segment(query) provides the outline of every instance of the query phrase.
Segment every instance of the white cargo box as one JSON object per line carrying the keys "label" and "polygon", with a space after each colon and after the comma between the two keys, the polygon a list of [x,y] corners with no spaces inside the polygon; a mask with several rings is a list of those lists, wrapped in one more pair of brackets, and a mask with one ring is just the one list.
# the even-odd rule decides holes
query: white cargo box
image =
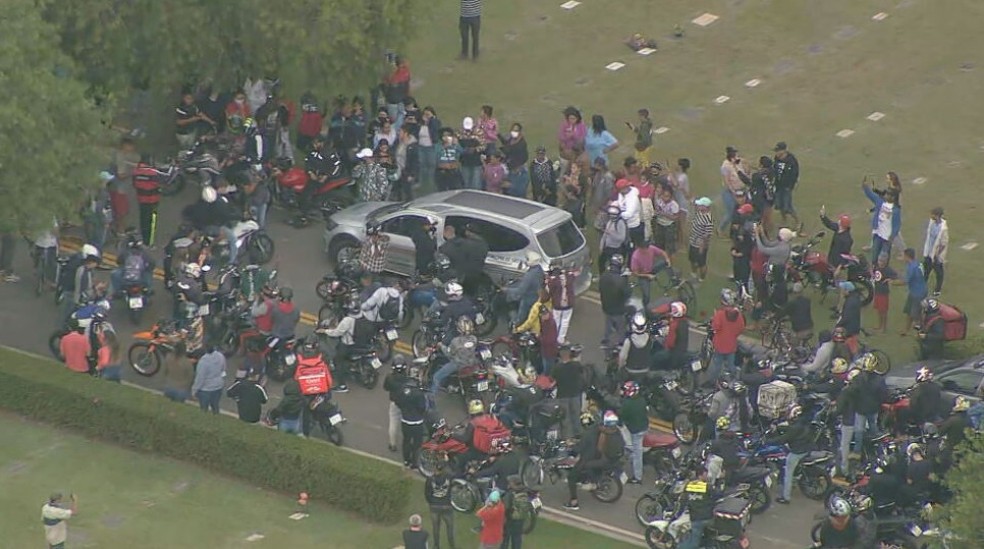
{"label": "white cargo box", "polygon": [[757,403],[760,416],[769,419],[778,419],[782,417],[788,409],[796,400],[796,388],[791,384],[783,381],[777,380],[760,386],[758,394]]}

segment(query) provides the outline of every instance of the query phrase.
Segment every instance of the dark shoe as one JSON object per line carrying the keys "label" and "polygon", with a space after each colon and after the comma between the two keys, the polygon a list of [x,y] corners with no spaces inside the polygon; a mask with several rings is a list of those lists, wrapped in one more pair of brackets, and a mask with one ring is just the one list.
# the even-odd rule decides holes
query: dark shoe
{"label": "dark shoe", "polygon": [[388,445],[388,449],[389,451],[394,453],[397,452],[397,447],[394,445]]}
{"label": "dark shoe", "polygon": [[780,497],[775,499],[776,502],[782,504],[788,504],[791,502],[790,501],[784,498]]}
{"label": "dark shoe", "polygon": [[568,510],[575,511],[576,511],[580,509],[578,502],[568,502],[563,505],[563,508]]}

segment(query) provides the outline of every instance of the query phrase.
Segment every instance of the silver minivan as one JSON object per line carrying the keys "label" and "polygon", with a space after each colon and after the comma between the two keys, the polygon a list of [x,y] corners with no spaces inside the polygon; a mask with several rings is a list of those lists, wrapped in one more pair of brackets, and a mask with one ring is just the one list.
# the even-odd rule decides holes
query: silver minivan
{"label": "silver minivan", "polygon": [[590,255],[586,240],[568,212],[558,208],[528,200],[474,190],[458,190],[430,194],[408,202],[375,202],[359,203],[329,216],[325,236],[325,249],[330,261],[336,264],[357,252],[368,224],[378,224],[390,240],[386,271],[405,276],[413,275],[415,268],[415,248],[410,236],[424,223],[427,216],[438,221],[438,245],[443,244],[443,227],[448,224],[460,228],[471,224],[490,247],[484,270],[495,283],[502,284],[519,278],[526,269],[526,252],[532,250],[541,255],[547,264],[564,266],[578,271],[576,293],[580,294],[588,289],[591,283]]}

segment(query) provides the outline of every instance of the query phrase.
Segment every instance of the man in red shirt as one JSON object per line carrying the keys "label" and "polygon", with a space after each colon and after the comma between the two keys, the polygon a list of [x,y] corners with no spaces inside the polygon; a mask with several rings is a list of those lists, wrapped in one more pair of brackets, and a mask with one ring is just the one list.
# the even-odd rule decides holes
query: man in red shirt
{"label": "man in red shirt", "polygon": [[733,290],[726,288],[721,290],[721,306],[715,312],[711,322],[714,351],[709,369],[709,379],[710,383],[716,383],[724,367],[730,374],[735,375],[735,355],[738,345],[738,339],[745,327],[745,321],[741,311],[736,307],[737,297]]}
{"label": "man in red shirt", "polygon": [[72,330],[61,338],[59,345],[59,349],[61,354],[64,358],[65,365],[72,371],[82,373],[88,373],[90,369],[89,356],[91,350],[89,339],[85,334],[83,329],[78,326],[77,322],[73,321]]}
{"label": "man in red shirt", "polygon": [[149,158],[145,153],[132,172],[133,185],[136,192],[136,196],[139,207],[139,218],[142,240],[148,246],[153,246],[156,229],[159,203],[161,196],[161,187],[162,173],[150,165]]}
{"label": "man in red shirt", "polygon": [[479,536],[480,545],[478,549],[498,549],[502,543],[504,536],[505,512],[505,507],[500,500],[500,495],[498,490],[493,490],[484,506],[477,511],[476,515],[482,522],[482,527]]}

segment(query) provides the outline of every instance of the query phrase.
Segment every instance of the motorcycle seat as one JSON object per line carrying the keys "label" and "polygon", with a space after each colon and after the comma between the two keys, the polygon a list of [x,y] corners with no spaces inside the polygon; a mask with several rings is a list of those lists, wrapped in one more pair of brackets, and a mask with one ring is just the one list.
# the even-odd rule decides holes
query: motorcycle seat
{"label": "motorcycle seat", "polygon": [[674,435],[667,433],[649,431],[645,434],[643,440],[643,448],[671,448],[679,445],[679,439]]}
{"label": "motorcycle seat", "polygon": [[248,220],[237,223],[233,228],[233,233],[237,239],[241,237],[246,234],[259,230],[259,224],[252,220]]}
{"label": "motorcycle seat", "polygon": [[820,462],[829,460],[833,458],[833,453],[828,451],[813,451],[809,453],[801,462],[802,465],[811,465]]}

